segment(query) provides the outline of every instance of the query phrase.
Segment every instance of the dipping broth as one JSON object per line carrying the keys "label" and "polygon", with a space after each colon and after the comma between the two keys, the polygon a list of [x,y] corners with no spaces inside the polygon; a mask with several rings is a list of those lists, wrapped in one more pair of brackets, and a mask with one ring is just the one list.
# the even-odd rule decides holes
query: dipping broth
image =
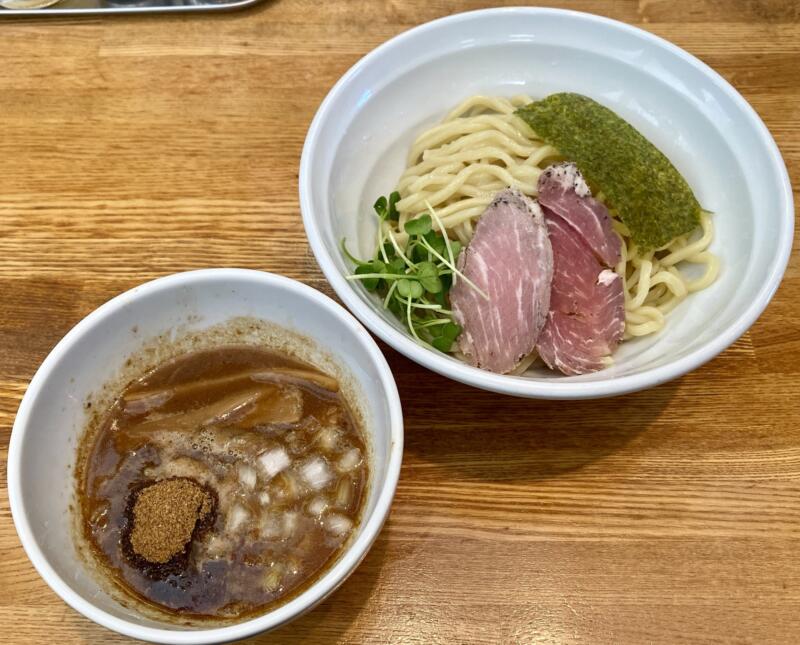
{"label": "dipping broth", "polygon": [[359,520],[368,478],[367,449],[357,423],[340,394],[337,381],[315,369],[275,353],[251,346],[227,346],[186,354],[160,366],[125,388],[90,436],[91,445],[84,452],[79,493],[84,535],[103,566],[124,589],[155,607],[186,617],[232,619],[261,611],[304,590],[335,560]]}

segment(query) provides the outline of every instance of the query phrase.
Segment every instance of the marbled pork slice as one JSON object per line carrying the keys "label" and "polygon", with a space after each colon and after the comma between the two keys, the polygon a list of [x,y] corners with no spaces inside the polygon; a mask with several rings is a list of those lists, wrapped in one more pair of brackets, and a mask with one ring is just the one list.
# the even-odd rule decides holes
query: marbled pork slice
{"label": "marbled pork slice", "polygon": [[550,288],[553,272],[553,255],[542,212],[537,202],[528,198],[518,191],[507,189],[498,194],[478,221],[473,238],[459,258],[459,268],[467,278],[488,295],[488,300],[464,280],[458,280],[449,293],[455,321],[464,328],[458,339],[459,348],[471,364],[496,373],[506,373],[514,369],[522,358],[533,350],[549,310]]}
{"label": "marbled pork slice", "polygon": [[540,356],[549,367],[568,375],[576,375],[597,371],[607,366],[611,355],[622,339],[625,319],[622,278],[599,261],[582,237],[575,234],[574,228],[558,215],[544,209],[554,260],[554,267],[549,310],[546,322],[538,338],[537,349]]}
{"label": "marbled pork slice", "polygon": [[610,215],[605,205],[593,198],[590,190],[578,168],[574,163],[561,163],[552,165],[545,169],[538,181],[539,201],[543,208],[561,217],[597,256],[601,263],[608,267],[614,267],[621,259],[621,240],[613,231]]}

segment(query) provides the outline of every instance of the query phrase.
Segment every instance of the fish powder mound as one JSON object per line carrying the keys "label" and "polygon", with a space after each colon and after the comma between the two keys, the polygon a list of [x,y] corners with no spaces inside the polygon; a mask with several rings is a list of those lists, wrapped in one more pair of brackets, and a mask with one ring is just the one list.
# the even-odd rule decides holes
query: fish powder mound
{"label": "fish powder mound", "polygon": [[174,478],[153,483],[139,490],[131,509],[131,530],[129,539],[131,548],[134,554],[153,564],[165,564],[183,552],[192,539],[194,533],[199,524],[205,524],[214,510],[214,500],[211,495],[205,488],[188,478]]}

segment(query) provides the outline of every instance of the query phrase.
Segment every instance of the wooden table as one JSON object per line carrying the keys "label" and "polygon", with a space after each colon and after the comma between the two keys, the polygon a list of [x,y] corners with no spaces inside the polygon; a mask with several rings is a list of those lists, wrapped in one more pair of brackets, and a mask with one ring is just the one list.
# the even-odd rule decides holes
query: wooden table
{"label": "wooden table", "polygon": [[[317,610],[278,632],[251,642],[392,643],[796,643],[800,637],[800,264],[795,257],[772,305],[751,331],[712,363],[673,383],[621,399],[567,404],[516,400],[473,390],[427,372],[384,346],[406,407],[406,452],[392,515],[370,555],[345,585]],[[387,0],[277,0],[245,13],[210,17],[6,22],[0,26],[0,436],[4,457],[16,408],[37,365],[72,324],[115,294],[157,276],[198,267],[237,266],[280,272],[331,293],[306,245],[298,211],[297,168],[304,135],[317,106],[334,81],[366,51],[411,26],[456,11],[503,3]],[[777,140],[796,182],[800,180],[800,3],[792,0],[577,0],[546,3],[598,13],[644,27],[686,48],[725,75],[761,113]],[[38,577],[18,543],[8,510],[4,458],[0,478],[0,632],[8,643],[130,643],[91,623],[66,606]]]}

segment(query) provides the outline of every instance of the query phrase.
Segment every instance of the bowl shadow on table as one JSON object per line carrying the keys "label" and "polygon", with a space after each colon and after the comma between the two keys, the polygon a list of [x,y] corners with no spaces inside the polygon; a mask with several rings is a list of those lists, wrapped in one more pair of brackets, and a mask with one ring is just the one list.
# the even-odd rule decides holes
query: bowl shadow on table
{"label": "bowl shadow on table", "polygon": [[240,642],[247,645],[276,645],[282,643],[329,643],[346,642],[349,629],[368,604],[387,558],[389,543],[387,538],[388,526],[392,522],[390,517],[381,533],[363,561],[348,579],[329,597],[317,607],[287,625],[269,633],[256,636]]}
{"label": "bowl shadow on table", "polygon": [[623,449],[656,422],[678,390],[676,381],[645,391],[612,398],[576,401],[553,401],[517,398],[479,390],[450,380],[432,372],[425,371],[398,354],[388,351],[387,356],[397,381],[404,409],[405,429],[405,472],[414,471],[414,481],[446,479],[525,482],[554,478],[583,468]]}

